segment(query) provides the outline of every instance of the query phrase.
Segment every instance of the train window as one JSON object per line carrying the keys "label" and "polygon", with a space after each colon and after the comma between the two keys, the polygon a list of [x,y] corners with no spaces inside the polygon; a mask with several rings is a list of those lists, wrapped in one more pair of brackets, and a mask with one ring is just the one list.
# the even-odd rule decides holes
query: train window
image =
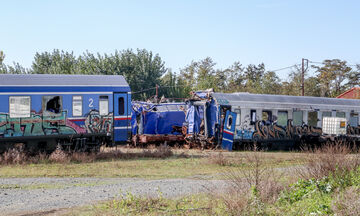
{"label": "train window", "polygon": [[62,100],[61,96],[43,96],[42,99],[42,105],[44,112],[45,115],[50,115],[57,114],[61,113],[62,109]]}
{"label": "train window", "polygon": [[266,122],[266,123],[270,123],[272,120],[272,112],[270,111],[262,111],[262,120]]}
{"label": "train window", "polygon": [[287,126],[288,116],[288,111],[278,111],[278,113],[277,124],[284,127]]}
{"label": "train window", "polygon": [[349,122],[350,126],[355,127],[359,126],[358,125],[359,119],[358,113],[350,113],[350,117]]}
{"label": "train window", "polygon": [[123,97],[119,97],[118,100],[118,107],[119,113],[117,114],[121,115],[124,115],[125,111],[124,99]]}
{"label": "train window", "polygon": [[326,111],[322,112],[322,118],[327,117],[331,117],[332,116],[332,112],[330,111]]}
{"label": "train window", "polygon": [[10,96],[9,99],[9,110],[10,118],[23,118],[30,117],[30,109],[31,105],[30,100],[31,102],[30,96]]}
{"label": "train window", "polygon": [[256,110],[251,110],[250,113],[251,118],[250,125],[256,124],[255,123],[257,120],[256,114]]}
{"label": "train window", "polygon": [[73,96],[72,105],[72,110],[73,116],[82,116],[82,96]]}
{"label": "train window", "polygon": [[233,121],[232,122],[233,118],[232,115],[229,115],[227,120],[227,124],[226,125],[227,129],[231,130],[232,125]]}
{"label": "train window", "polygon": [[108,115],[109,111],[109,105],[108,96],[100,96],[99,101],[99,114],[102,115]]}
{"label": "train window", "polygon": [[345,117],[345,112],[336,112],[336,117],[346,118]]}
{"label": "train window", "polygon": [[294,111],[293,114],[293,124],[296,126],[301,126],[303,122],[303,112],[301,111]]}
{"label": "train window", "polygon": [[240,109],[236,109],[234,110],[237,115],[236,120],[236,126],[240,126],[241,124],[241,110]]}
{"label": "train window", "polygon": [[318,119],[318,115],[317,111],[310,111],[312,112],[308,112],[308,125],[311,126],[316,127],[317,125]]}

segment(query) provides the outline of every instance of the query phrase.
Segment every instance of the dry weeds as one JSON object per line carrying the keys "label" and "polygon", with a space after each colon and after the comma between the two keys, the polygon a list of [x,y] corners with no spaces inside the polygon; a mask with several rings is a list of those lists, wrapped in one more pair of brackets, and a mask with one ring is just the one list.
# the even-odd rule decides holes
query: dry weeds
{"label": "dry weeds", "polygon": [[[20,149],[11,149],[0,155],[0,165],[22,164],[51,163],[90,163],[96,161],[98,161],[124,159],[128,160],[132,159],[145,158],[155,158],[164,159],[173,156],[174,154],[170,147],[166,146],[160,146],[153,149],[145,149],[139,152],[133,152],[117,150],[113,150],[95,153],[77,152],[66,152],[58,149],[53,152],[49,155],[44,153],[40,153],[36,155],[30,155],[22,150]],[[183,153],[175,156],[179,157],[188,157]]]}
{"label": "dry weeds", "polygon": [[337,196],[334,200],[332,204],[332,208],[335,214],[335,215],[344,216],[356,215],[360,215],[360,192],[359,188],[349,187],[342,193]]}
{"label": "dry weeds", "polygon": [[[247,153],[243,159],[243,163],[247,164],[249,167],[245,169],[239,167],[235,169],[229,169],[223,174],[225,179],[227,180],[227,191],[224,193],[219,193],[216,191],[211,191],[214,197],[223,201],[230,215],[243,215],[262,214],[265,210],[265,204],[273,204],[278,198],[282,190],[284,190],[284,186],[279,181],[282,175],[281,173],[275,171],[270,167],[266,166],[264,154],[263,152],[258,151],[254,148],[253,152]],[[216,161],[220,161],[222,165],[221,155],[216,157],[218,157]]]}
{"label": "dry weeds", "polygon": [[208,162],[211,164],[215,164],[221,166],[229,166],[234,164],[234,162],[230,159],[228,158],[230,157],[223,156],[225,155],[221,152],[213,154],[210,154],[208,158]]}
{"label": "dry weeds", "polygon": [[337,142],[332,144],[327,144],[321,147],[317,148],[313,150],[309,150],[306,158],[306,162],[305,166],[297,168],[296,170],[300,177],[304,179],[308,179],[312,178],[319,179],[336,173],[338,175],[349,173],[349,171],[355,170],[359,167],[360,163],[360,157],[356,154],[350,154],[353,153],[357,153],[359,152],[354,152],[352,148],[348,145]]}

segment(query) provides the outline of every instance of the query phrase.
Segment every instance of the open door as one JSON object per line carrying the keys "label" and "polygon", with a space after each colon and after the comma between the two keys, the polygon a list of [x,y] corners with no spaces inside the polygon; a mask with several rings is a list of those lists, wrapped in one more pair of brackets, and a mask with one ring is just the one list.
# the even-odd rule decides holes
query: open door
{"label": "open door", "polygon": [[228,110],[226,113],[225,121],[223,130],[222,145],[222,149],[228,150],[231,151],[233,146],[234,137],[235,131],[235,127],[237,114]]}
{"label": "open door", "polygon": [[118,144],[125,143],[127,143],[126,142],[128,138],[128,130],[130,130],[129,125],[130,117],[129,119],[130,114],[128,108],[128,94],[126,93],[114,93],[114,125],[113,138],[114,142]]}

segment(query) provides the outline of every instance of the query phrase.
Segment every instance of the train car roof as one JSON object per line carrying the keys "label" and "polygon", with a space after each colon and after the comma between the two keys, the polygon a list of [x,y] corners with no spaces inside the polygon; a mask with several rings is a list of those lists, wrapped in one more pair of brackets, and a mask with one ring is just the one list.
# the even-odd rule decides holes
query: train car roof
{"label": "train car roof", "polygon": [[270,107],[276,107],[293,108],[318,109],[329,109],[334,110],[343,108],[344,109],[353,109],[360,110],[360,100],[352,99],[347,99],[331,98],[321,97],[299,96],[278,95],[260,94],[254,94],[241,92],[239,93],[213,93],[211,94],[216,101],[220,105],[245,106],[260,106],[265,108]]}
{"label": "train car roof", "polygon": [[81,89],[94,90],[104,90],[104,88],[109,91],[129,92],[130,88],[123,76],[119,75],[73,75],[51,74],[0,74],[0,91],[10,91],[16,89],[22,88],[26,91],[30,90],[44,91],[51,90],[56,91],[60,91],[66,89],[77,91],[81,88]]}

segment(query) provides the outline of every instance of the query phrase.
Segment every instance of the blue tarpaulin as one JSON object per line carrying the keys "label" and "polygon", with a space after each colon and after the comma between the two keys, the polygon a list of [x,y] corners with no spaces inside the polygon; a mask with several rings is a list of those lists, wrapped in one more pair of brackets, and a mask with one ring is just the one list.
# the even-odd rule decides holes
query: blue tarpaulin
{"label": "blue tarpaulin", "polygon": [[185,116],[186,104],[184,103],[169,103],[157,104],[141,102],[132,102],[132,134],[172,134],[176,135],[181,134],[174,131],[172,126],[182,127],[185,120]]}
{"label": "blue tarpaulin", "polygon": [[[204,106],[202,105],[194,105],[193,103],[189,103],[188,105],[187,114],[185,120],[186,123],[188,127],[188,134],[195,134],[200,132],[201,123],[205,120],[204,115]],[[218,121],[218,108],[214,100],[210,100],[212,101],[207,102],[205,108],[206,106],[206,112],[207,128],[208,136],[214,136],[215,134],[215,130],[216,124]]]}

